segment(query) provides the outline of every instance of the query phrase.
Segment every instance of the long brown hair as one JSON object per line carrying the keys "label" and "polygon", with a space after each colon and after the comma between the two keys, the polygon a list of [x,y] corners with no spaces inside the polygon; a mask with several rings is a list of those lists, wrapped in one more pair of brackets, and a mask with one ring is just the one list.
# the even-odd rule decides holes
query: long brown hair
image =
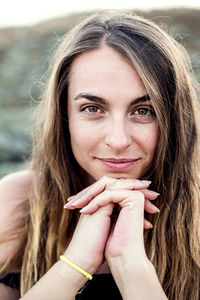
{"label": "long brown hair", "polygon": [[86,186],[85,173],[76,162],[71,149],[66,107],[68,83],[70,79],[70,69],[74,59],[83,52],[100,48],[103,44],[107,44],[119,53],[136,68],[144,83],[155,110],[159,126],[159,140],[153,165],[149,173],[144,177],[152,179],[153,184],[152,188],[156,190],[161,194],[156,204],[162,209],[158,216],[148,216],[154,225],[153,230],[145,232],[145,240],[147,255],[154,265],[160,281],[169,299],[199,299],[200,273],[200,245],[199,168],[199,159],[197,118],[198,104],[190,63],[186,52],[177,42],[154,23],[134,15],[112,12],[103,12],[91,16],[82,22],[66,35],[55,53],[50,66],[49,78],[43,96],[36,112],[37,126],[35,130],[32,163],[31,167],[34,171],[34,180],[33,189],[30,194],[30,217],[27,227],[27,243],[23,260],[21,276],[21,291],[23,295],[58,259],[60,254],[64,252],[71,238],[79,217],[76,211],[62,210],[68,196],[75,194]]}

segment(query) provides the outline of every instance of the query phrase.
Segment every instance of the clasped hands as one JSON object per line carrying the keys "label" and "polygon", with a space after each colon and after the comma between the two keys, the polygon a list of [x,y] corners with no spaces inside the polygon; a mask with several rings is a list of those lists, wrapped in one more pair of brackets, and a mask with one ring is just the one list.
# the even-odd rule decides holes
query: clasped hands
{"label": "clasped hands", "polygon": [[[70,209],[80,209],[81,215],[77,225],[72,239],[65,253],[70,258],[93,274],[102,263],[105,256],[111,269],[122,268],[127,265],[134,268],[138,263],[140,264],[144,261],[148,261],[145,251],[143,233],[144,229],[152,228],[152,224],[144,218],[144,211],[152,214],[160,211],[151,201],[156,199],[159,194],[148,189],[151,181],[131,179],[117,179],[105,176],[90,186],[80,192],[76,195],[69,198],[65,208]],[[113,210],[117,205],[117,212],[113,220]]]}

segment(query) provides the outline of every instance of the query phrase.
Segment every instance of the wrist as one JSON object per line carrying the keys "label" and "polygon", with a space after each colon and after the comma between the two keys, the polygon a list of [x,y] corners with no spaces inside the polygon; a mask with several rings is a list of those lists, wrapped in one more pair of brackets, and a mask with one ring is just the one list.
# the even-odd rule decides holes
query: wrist
{"label": "wrist", "polygon": [[60,260],[54,264],[52,268],[54,272],[55,273],[59,276],[60,280],[62,280],[65,284],[66,282],[70,283],[71,291],[74,295],[74,297],[77,293],[84,285],[88,280],[86,277],[76,270],[64,262]]}
{"label": "wrist", "polygon": [[97,269],[97,267],[91,263],[91,258],[89,257],[84,256],[82,257],[80,253],[77,253],[73,252],[68,249],[67,249],[64,254],[64,256],[81,268],[85,271],[92,275],[93,274],[94,274]]}
{"label": "wrist", "polygon": [[127,281],[126,277],[130,277],[132,278],[140,276],[143,276],[143,274],[147,274],[155,271],[154,267],[147,257],[140,257],[142,258],[136,257],[137,258],[127,257],[124,258],[120,257],[111,257],[113,258],[109,258],[108,263],[111,270],[112,274],[119,278],[122,282],[124,280],[125,284]]}
{"label": "wrist", "polygon": [[71,267],[76,270],[88,279],[90,280],[92,279],[92,275],[76,264],[72,261],[67,258],[66,256],[62,255],[60,256],[60,260],[64,262]]}
{"label": "wrist", "polygon": [[117,285],[124,300],[127,300],[135,298],[138,299],[146,299],[150,300],[151,299],[156,300],[167,299],[158,279],[155,269],[151,262],[146,258],[142,259],[138,259],[134,261],[124,259],[123,264],[121,259],[115,257],[110,259],[109,264],[111,271]]}

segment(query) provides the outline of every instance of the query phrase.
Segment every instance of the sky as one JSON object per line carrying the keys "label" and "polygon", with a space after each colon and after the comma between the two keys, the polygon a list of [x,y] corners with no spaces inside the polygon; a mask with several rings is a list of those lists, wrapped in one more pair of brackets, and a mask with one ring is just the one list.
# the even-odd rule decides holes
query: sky
{"label": "sky", "polygon": [[93,0],[2,0],[1,4],[0,15],[0,27],[8,27],[30,25],[36,24],[43,21],[53,18],[60,17],[68,14],[74,12],[98,9],[136,9],[147,10],[164,8],[183,7],[197,8],[200,9],[200,0],[164,0],[166,1],[158,0],[101,0],[97,1]]}

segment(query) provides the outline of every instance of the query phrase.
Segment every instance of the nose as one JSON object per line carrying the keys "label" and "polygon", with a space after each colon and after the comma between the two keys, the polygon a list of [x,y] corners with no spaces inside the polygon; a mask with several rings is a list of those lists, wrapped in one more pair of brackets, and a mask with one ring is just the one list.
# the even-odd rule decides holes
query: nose
{"label": "nose", "polygon": [[128,122],[129,121],[117,118],[112,120],[111,120],[108,126],[107,132],[105,137],[105,141],[106,145],[116,151],[122,151],[129,147],[131,143],[131,136],[129,127]]}

